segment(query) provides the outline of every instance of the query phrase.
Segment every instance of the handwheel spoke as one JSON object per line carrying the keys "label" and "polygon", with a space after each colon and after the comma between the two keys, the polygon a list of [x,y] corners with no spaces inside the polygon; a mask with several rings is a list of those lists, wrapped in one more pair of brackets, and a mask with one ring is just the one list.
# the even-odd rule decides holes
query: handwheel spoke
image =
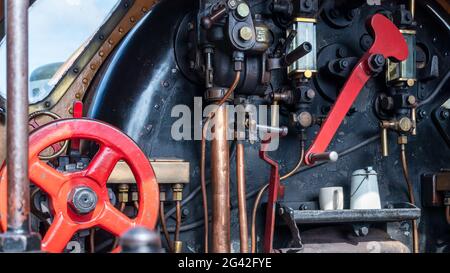
{"label": "handwheel spoke", "polygon": [[105,230],[111,233],[116,236],[120,236],[124,233],[131,229],[135,226],[135,222],[129,218],[117,209],[112,205],[108,203],[105,207],[103,214],[100,221],[100,226]]}
{"label": "handwheel spoke", "polygon": [[54,153],[56,153],[62,149],[63,147],[64,146],[60,144],[62,143],[56,143],[50,146],[52,149]]}
{"label": "handwheel spoke", "polygon": [[44,191],[51,196],[57,196],[58,193],[62,185],[66,182],[68,178],[42,161],[38,160],[34,160],[36,161],[30,162],[29,173],[30,179],[33,183]]}
{"label": "handwheel spoke", "polygon": [[101,186],[105,186],[109,177],[114,169],[114,168],[122,156],[114,150],[106,146],[102,146],[98,152],[93,159],[88,168],[86,174],[89,177],[95,180]]}
{"label": "handwheel spoke", "polygon": [[46,252],[55,253],[63,252],[68,243],[77,231],[76,225],[68,221],[61,215],[57,215],[54,220],[47,232],[42,242],[42,250]]}

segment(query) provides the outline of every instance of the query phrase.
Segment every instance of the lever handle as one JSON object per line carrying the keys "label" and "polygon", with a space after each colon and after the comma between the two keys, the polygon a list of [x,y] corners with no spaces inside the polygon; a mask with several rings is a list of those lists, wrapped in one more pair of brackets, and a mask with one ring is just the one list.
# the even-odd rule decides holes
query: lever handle
{"label": "lever handle", "polygon": [[374,35],[374,43],[358,63],[342,89],[336,102],[313,143],[306,155],[305,163],[312,166],[315,162],[311,160],[311,154],[318,154],[322,153],[326,150],[343,120],[362,89],[370,78],[376,73],[378,73],[381,65],[384,64],[384,59],[391,58],[401,61],[405,60],[408,56],[408,47],[404,38],[397,27],[388,19],[384,15],[377,14],[371,17],[369,24]]}
{"label": "lever handle", "polygon": [[324,161],[335,162],[338,160],[339,156],[337,152],[333,151],[329,152],[312,154],[309,155],[309,161],[314,163]]}
{"label": "lever handle", "polygon": [[214,24],[225,16],[227,12],[227,10],[226,6],[222,6],[213,12],[210,16],[206,16],[201,19],[201,21],[202,27],[206,29],[210,29]]}
{"label": "lever handle", "polygon": [[313,49],[311,43],[307,42],[305,42],[299,46],[294,50],[288,54],[283,58],[283,66],[287,66],[286,67],[291,65],[298,60],[310,53],[312,50]]}

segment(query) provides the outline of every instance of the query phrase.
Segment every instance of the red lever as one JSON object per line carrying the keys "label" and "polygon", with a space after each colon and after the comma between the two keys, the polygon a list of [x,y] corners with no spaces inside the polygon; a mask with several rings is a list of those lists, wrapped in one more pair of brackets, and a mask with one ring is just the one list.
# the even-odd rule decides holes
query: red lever
{"label": "red lever", "polygon": [[326,150],[340,125],[360,92],[369,79],[374,75],[374,71],[372,62],[380,61],[378,57],[392,58],[398,61],[403,61],[407,59],[408,55],[408,47],[404,38],[397,27],[388,19],[384,15],[376,14],[368,22],[374,36],[374,42],[371,48],[365,54],[356,66],[340,93],[336,102],[317,136],[306,155],[305,160],[306,164],[313,165],[317,154],[323,154]]}

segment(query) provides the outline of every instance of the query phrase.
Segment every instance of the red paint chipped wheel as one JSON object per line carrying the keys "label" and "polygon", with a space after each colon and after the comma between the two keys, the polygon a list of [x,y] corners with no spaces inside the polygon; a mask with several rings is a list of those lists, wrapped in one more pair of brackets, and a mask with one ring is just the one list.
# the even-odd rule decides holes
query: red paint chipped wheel
{"label": "red paint chipped wheel", "polygon": [[[42,251],[55,253],[62,252],[70,240],[77,231],[98,227],[119,237],[134,226],[143,226],[153,230],[157,222],[159,203],[159,191],[154,172],[147,158],[134,141],[118,130],[110,125],[89,119],[67,119],[53,122],[41,127],[30,135],[29,172],[31,182],[47,194],[51,201],[51,208],[53,215],[53,221],[42,241]],[[101,147],[89,165],[85,170],[72,173],[63,173],[59,172],[39,159],[40,152],[53,144],[72,139],[84,139],[94,141]],[[136,219],[130,219],[111,204],[108,196],[107,181],[116,164],[120,160],[126,161],[133,173],[139,190],[139,210]],[[6,231],[6,224],[7,200],[6,169],[2,168],[0,184],[0,196],[1,228]],[[89,208],[81,206],[78,211],[70,199],[81,190],[87,192],[89,197],[95,196],[95,201],[93,206]]]}

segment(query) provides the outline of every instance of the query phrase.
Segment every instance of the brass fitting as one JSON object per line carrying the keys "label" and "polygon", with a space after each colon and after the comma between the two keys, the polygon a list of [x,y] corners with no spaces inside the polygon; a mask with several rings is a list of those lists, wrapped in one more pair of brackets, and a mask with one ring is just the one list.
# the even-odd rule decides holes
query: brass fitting
{"label": "brass fitting", "polygon": [[389,155],[388,138],[388,129],[382,127],[381,130],[381,137],[382,155],[383,157],[387,157]]}
{"label": "brass fitting", "polygon": [[182,253],[183,243],[182,241],[175,241],[174,244],[174,253]]}
{"label": "brass fitting", "polygon": [[417,135],[417,120],[416,111],[416,107],[414,106],[411,110],[411,120],[413,125],[413,129],[411,133],[414,137],[415,136]]}
{"label": "brass fitting", "polygon": [[408,144],[408,137],[405,135],[400,135],[398,138],[398,144],[400,145],[404,145]]}
{"label": "brass fitting", "polygon": [[411,131],[413,127],[413,123],[410,118],[406,117],[404,117],[399,120],[389,121],[382,121],[381,124],[381,128],[384,129],[388,129],[396,131],[400,133],[407,133]]}
{"label": "brass fitting", "polygon": [[407,117],[402,117],[398,122],[398,126],[397,130],[401,132],[410,132],[412,130],[413,126],[411,119]]}
{"label": "brass fitting", "polygon": [[118,199],[120,203],[128,203],[129,201],[129,188],[128,184],[121,184],[120,183],[118,191],[119,189]]}
{"label": "brass fitting", "polygon": [[131,194],[131,201],[134,202],[139,201],[139,195],[138,191],[132,191]]}
{"label": "brass fitting", "polygon": [[183,184],[176,184],[172,187],[173,193],[173,201],[182,201],[183,199]]}
{"label": "brass fitting", "polygon": [[167,201],[167,195],[165,187],[164,187],[160,185],[159,190],[160,202],[163,202]]}

